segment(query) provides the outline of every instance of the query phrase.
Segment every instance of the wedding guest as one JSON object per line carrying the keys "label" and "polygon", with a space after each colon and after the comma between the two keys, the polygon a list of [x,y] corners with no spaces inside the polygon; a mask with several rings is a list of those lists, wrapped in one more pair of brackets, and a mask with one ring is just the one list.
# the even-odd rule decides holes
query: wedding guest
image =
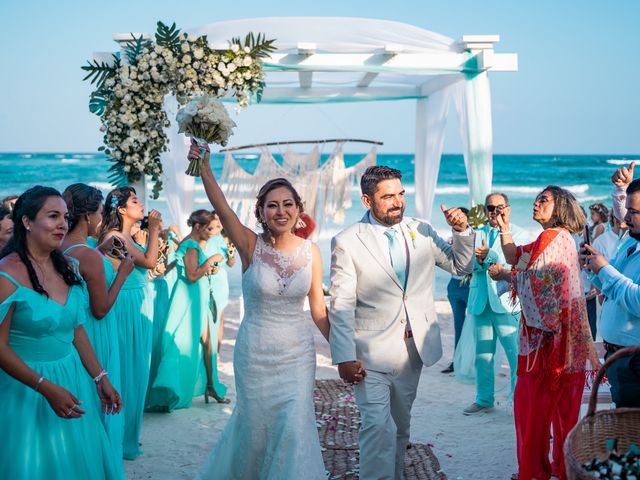
{"label": "wedding guest", "polygon": [[[203,161],[202,179],[207,195],[240,256],[243,271],[242,282],[245,313],[238,332],[234,352],[234,368],[237,398],[234,410],[214,449],[197,478],[208,479],[254,479],[258,478],[322,480],[326,478],[315,419],[313,396],[316,360],[315,345],[308,317],[303,311],[305,296],[309,300],[311,319],[326,339],[329,335],[329,324],[322,286],[322,265],[320,252],[317,246],[294,235],[293,231],[303,207],[301,198],[290,182],[283,178],[269,180],[259,191],[254,213],[263,230],[259,235],[243,225],[229,205],[212,172],[208,150]],[[191,146],[190,158],[199,157],[199,148]]]}
{"label": "wedding guest", "polygon": [[626,223],[617,219],[613,213],[613,210],[609,210],[609,227],[605,232],[592,242],[592,245],[596,251],[600,252],[609,261],[613,260],[617,253],[621,244],[622,239],[626,240],[625,235],[628,229]]}
{"label": "wedding guest", "polygon": [[[507,195],[503,193],[493,193],[486,196],[484,209],[489,223],[476,230],[476,246],[473,270],[470,283],[471,292],[467,309],[475,328],[476,348],[475,362],[476,374],[476,397],[474,402],[462,411],[464,415],[471,415],[491,411],[494,406],[494,385],[495,381],[494,360],[497,340],[499,340],[506,354],[511,374],[511,388],[507,398],[511,400],[515,388],[518,347],[518,338],[520,315],[520,306],[512,304],[511,299],[499,287],[498,283],[489,276],[488,271],[491,266],[498,264],[511,268],[510,264],[506,261],[501,244],[497,218],[506,210],[509,215],[511,209]],[[522,229],[511,223],[510,234],[513,241],[522,244],[527,240],[528,234]]]}
{"label": "wedding guest", "polygon": [[[629,229],[629,238],[621,247],[611,263],[593,247],[585,246],[586,251],[583,260],[585,265],[594,275],[592,280],[606,297],[602,307],[600,327],[606,351],[605,359],[626,346],[640,346],[640,179],[633,180],[633,166],[625,171],[617,170],[612,179],[617,190],[627,186],[624,197],[625,205],[616,205],[621,199],[614,193],[614,205],[617,211],[625,211],[624,219]],[[607,377],[611,387],[612,398],[617,407],[640,407],[640,355],[636,354],[616,361],[607,371]]]}
{"label": "wedding guest", "polygon": [[215,217],[213,223],[214,228],[212,237],[206,243],[204,251],[207,256],[218,254],[222,255],[223,259],[217,268],[217,274],[208,276],[210,285],[214,309],[213,318],[217,330],[211,334],[210,339],[211,345],[215,346],[214,359],[214,365],[218,363],[224,328],[224,310],[228,304],[229,300],[229,290],[228,271],[222,263],[223,261],[229,267],[235,266],[235,248],[223,234],[223,228],[218,215],[214,212]]}
{"label": "wedding guest", "polygon": [[[468,277],[457,275],[452,275],[447,287],[447,298],[450,304],[452,311],[454,323],[454,352],[458,345],[466,315],[469,293],[469,286]],[[454,372],[454,362],[452,361],[447,368],[441,371],[441,373],[449,374]],[[470,212],[466,207],[458,207],[466,216]]]}
{"label": "wedding guest", "polygon": [[590,227],[591,239],[592,241],[604,233],[606,229],[608,218],[608,209],[604,204],[600,203],[595,203],[589,206],[590,216],[592,224]]}
{"label": "wedding guest", "polygon": [[124,408],[124,428],[123,455],[125,459],[133,460],[141,453],[140,444],[140,433],[149,374],[152,338],[153,302],[148,284],[148,270],[156,268],[159,249],[158,239],[161,223],[161,214],[153,209],[149,214],[148,249],[138,245],[131,236],[133,226],[144,218],[144,205],[138,198],[134,188],[126,186],[113,189],[106,197],[100,236],[101,245],[122,244],[134,259],[135,268],[127,278],[115,303],[114,314],[117,320],[121,367],[121,378]]}
{"label": "wedding guest", "polygon": [[[216,274],[224,257],[218,253],[207,255],[204,250],[207,242],[213,235],[218,223],[215,213],[205,210],[197,210],[191,214],[187,222],[192,230],[181,243],[176,253],[177,277],[169,302],[169,308],[157,360],[157,367],[153,367],[150,378],[151,385],[147,400],[147,408],[153,410],[170,411],[181,408],[189,408],[195,395],[204,394],[206,404],[210,396],[220,403],[230,403],[224,397],[227,389],[217,380],[217,366],[212,354],[213,349],[209,334],[214,328],[210,286],[208,277],[211,273]],[[204,371],[205,382],[200,378]]]}
{"label": "wedding guest", "polygon": [[[497,219],[502,249],[507,263],[514,266],[512,272],[497,264],[488,269],[492,279],[510,281],[522,307],[521,315],[517,379],[514,397],[514,414],[519,472],[519,480],[547,479],[554,476],[560,479],[567,479],[562,448],[567,435],[577,422],[585,380],[585,366],[588,358],[593,366],[598,364],[588,324],[577,251],[571,234],[581,232],[587,221],[575,197],[565,189],[550,185],[537,196],[533,205],[533,218],[545,229],[534,242],[523,246],[516,246],[513,241],[509,210],[503,210]],[[553,463],[549,463],[549,449],[552,424],[553,428]]]}
{"label": "wedding guest", "polygon": [[100,422],[97,405],[92,398],[99,395],[102,411],[116,415],[122,406],[119,394],[110,383],[109,377],[96,357],[83,326],[85,319],[85,303],[81,279],[59,249],[67,231],[67,207],[59,192],[52,188],[36,186],[23,193],[15,203],[13,236],[0,254],[0,393],[0,423],[4,440],[0,453],[0,470],[4,479],[123,479],[122,469],[115,461],[109,440]]}
{"label": "wedding guest", "polygon": [[16,202],[19,197],[16,195],[10,195],[0,200],[0,204],[11,211],[14,209],[14,206]]}
{"label": "wedding guest", "polygon": [[13,222],[11,216],[11,210],[3,206],[0,206],[0,250],[8,243],[12,235],[13,231]]}
{"label": "wedding guest", "polygon": [[[103,198],[101,191],[84,183],[72,184],[64,190],[63,196],[67,206],[69,230],[62,244],[63,253],[79,261],[79,273],[85,283],[88,297],[87,319],[85,329],[99,361],[110,374],[111,382],[117,390],[121,390],[120,373],[120,358],[118,342],[117,320],[114,315],[112,308],[125,281],[134,268],[132,256],[121,259],[118,271],[114,270],[110,261],[99,251],[87,245],[87,238],[96,235],[102,222]],[[116,464],[122,466],[122,441],[124,429],[124,416],[102,414],[101,419],[113,447],[112,451],[115,457]]]}

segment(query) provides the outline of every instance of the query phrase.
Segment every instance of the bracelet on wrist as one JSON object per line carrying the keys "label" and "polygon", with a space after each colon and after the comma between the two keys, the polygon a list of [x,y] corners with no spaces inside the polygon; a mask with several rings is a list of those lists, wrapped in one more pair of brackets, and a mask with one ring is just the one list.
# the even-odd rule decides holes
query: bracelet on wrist
{"label": "bracelet on wrist", "polygon": [[36,383],[34,387],[34,390],[37,392],[39,392],[40,387],[42,383],[45,379],[43,376],[41,376]]}
{"label": "bracelet on wrist", "polygon": [[97,376],[93,378],[93,380],[97,385],[101,380],[102,378],[108,375],[108,373],[107,371],[103,369]]}
{"label": "bracelet on wrist", "polygon": [[501,236],[506,235],[511,235],[512,233],[510,229],[509,231],[503,232],[501,230],[500,234]]}

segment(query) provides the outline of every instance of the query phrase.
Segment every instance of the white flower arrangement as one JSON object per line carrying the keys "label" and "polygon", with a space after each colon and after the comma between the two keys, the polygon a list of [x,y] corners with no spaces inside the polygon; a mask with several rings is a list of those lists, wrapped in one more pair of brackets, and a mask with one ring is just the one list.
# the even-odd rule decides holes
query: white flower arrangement
{"label": "white flower arrangement", "polygon": [[[220,102],[209,96],[196,96],[191,99],[188,104],[179,110],[176,117],[179,127],[179,132],[193,139],[201,148],[208,144],[213,143],[225,146],[236,125],[234,121],[230,118],[226,109]],[[203,157],[191,161],[186,173],[193,176],[200,176]]]}
{"label": "white flower arrangement", "polygon": [[[84,77],[97,86],[90,98],[90,110],[101,117],[104,146],[100,147],[113,163],[111,169],[111,180],[118,183],[138,181],[149,174],[154,182],[153,195],[156,199],[162,187],[160,154],[167,150],[167,140],[164,129],[171,124],[163,108],[164,96],[174,93],[181,105],[187,104],[190,98],[221,97],[232,91],[240,109],[248,106],[253,97],[259,102],[265,84],[261,60],[274,50],[273,40],[268,40],[262,35],[248,34],[243,43],[240,38],[231,39],[228,50],[221,51],[210,49],[206,36],[192,37],[182,34],[175,24],[170,27],[159,21],[155,42],[134,37],[123,50],[128,62],[122,63],[119,54],[115,54],[112,66],[96,60],[81,68],[89,73]],[[203,118],[211,119],[217,115],[220,120],[217,125],[215,139],[208,143],[226,143],[234,125],[223,106],[217,102],[212,103]]]}

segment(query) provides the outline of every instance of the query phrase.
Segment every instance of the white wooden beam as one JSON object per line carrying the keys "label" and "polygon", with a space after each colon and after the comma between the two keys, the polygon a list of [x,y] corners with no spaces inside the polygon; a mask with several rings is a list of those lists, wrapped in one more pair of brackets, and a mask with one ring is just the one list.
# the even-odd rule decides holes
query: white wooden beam
{"label": "white wooden beam", "polygon": [[489,49],[493,49],[495,44],[500,41],[500,35],[465,35],[457,42],[466,50]]}
{"label": "white wooden beam", "polygon": [[367,72],[362,78],[359,82],[357,86],[363,88],[369,87],[371,83],[379,74],[375,72]]}
{"label": "white wooden beam", "polygon": [[455,74],[443,75],[435,76],[430,80],[421,85],[419,89],[419,93],[421,97],[427,97],[436,92],[440,90],[456,83],[464,80],[465,76],[459,72]]}
{"label": "white wooden beam", "polygon": [[[264,92],[260,103],[313,103],[321,101],[324,102],[347,102],[366,101],[389,100],[412,99],[421,98],[419,87],[409,86],[401,87],[369,87],[365,88],[355,87],[314,87],[310,88],[286,87],[267,87]],[[233,101],[229,94],[224,101]]]}
{"label": "white wooden beam", "polygon": [[[298,43],[297,47],[298,53],[301,57],[307,58],[315,54],[317,48],[315,43]],[[300,87],[304,89],[308,89],[312,87],[313,73],[312,71],[302,71],[298,73],[299,79]]]}
{"label": "white wooden beam", "polygon": [[481,50],[476,56],[478,70],[482,71],[486,70],[495,71],[518,71],[518,54],[497,54],[492,50]]}

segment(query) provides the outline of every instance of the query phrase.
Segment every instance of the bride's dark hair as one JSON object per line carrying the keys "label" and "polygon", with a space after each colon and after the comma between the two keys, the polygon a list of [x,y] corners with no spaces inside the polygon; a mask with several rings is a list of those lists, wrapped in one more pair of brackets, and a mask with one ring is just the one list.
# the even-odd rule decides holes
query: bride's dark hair
{"label": "bride's dark hair", "polygon": [[304,206],[301,197],[291,183],[286,178],[276,178],[271,180],[270,180],[261,187],[257,196],[257,200],[254,213],[259,225],[261,225],[264,232],[268,232],[268,227],[261,217],[260,210],[263,209],[265,204],[267,195],[272,191],[278,188],[285,188],[289,190],[298,208],[300,213],[304,212]]}
{"label": "bride's dark hair", "polygon": [[[12,237],[0,253],[0,259],[12,253],[16,253],[26,268],[33,290],[48,297],[48,293],[40,283],[30,259],[27,243],[27,231],[22,220],[24,216],[33,221],[49,197],[62,197],[61,193],[51,187],[33,186],[17,198],[12,215],[14,227]],[[81,280],[76,274],[67,260],[60,250],[54,249],[49,253],[56,272],[60,274],[67,285],[81,285]]]}

